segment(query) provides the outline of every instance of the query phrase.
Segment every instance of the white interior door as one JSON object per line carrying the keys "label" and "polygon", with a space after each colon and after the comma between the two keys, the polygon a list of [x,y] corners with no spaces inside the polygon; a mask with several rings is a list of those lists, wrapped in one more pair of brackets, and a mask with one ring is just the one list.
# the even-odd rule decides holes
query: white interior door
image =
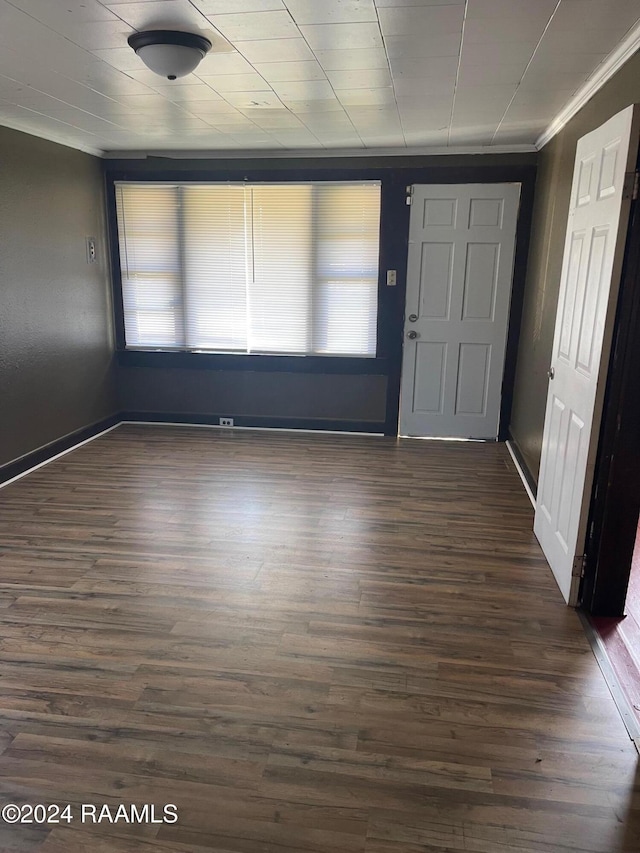
{"label": "white interior door", "polygon": [[632,105],[580,140],[577,146],[565,243],[547,400],[534,530],[566,601],[576,605],[586,531],[602,407],[628,219],[629,202],[623,198],[625,173],[635,168],[638,145],[638,111]]}
{"label": "white interior door", "polygon": [[498,432],[505,350],[512,283],[515,239],[520,190],[520,184],[414,185],[410,223],[400,414],[400,435],[496,439]]}

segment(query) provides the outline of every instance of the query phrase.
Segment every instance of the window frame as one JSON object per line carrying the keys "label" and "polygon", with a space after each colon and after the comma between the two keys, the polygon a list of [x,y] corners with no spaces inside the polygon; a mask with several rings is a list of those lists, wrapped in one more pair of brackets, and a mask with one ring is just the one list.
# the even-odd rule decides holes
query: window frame
{"label": "window frame", "polygon": [[[386,276],[383,241],[384,232],[385,184],[380,170],[349,170],[345,173],[329,171],[291,174],[274,170],[268,174],[227,173],[223,176],[217,172],[195,173],[181,171],[123,172],[107,169],[106,194],[115,335],[115,347],[118,364],[134,367],[166,367],[219,370],[353,374],[384,374],[388,367],[384,331],[385,323],[382,314],[385,306]],[[185,349],[128,347],[126,343],[121,263],[116,201],[116,186],[122,182],[160,184],[286,184],[378,183],[380,191],[380,216],[378,236],[378,262],[376,344],[375,355],[290,354],[286,353],[241,353]]]}

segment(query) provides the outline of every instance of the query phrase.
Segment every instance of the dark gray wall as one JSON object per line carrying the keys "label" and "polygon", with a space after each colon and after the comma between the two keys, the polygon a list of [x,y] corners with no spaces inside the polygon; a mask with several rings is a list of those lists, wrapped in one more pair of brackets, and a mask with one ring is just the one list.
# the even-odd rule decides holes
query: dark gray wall
{"label": "dark gray wall", "polygon": [[[406,185],[414,183],[473,183],[514,181],[523,183],[523,196],[530,200],[537,156],[534,152],[509,154],[372,157],[275,159],[255,158],[230,160],[149,158],[106,161],[107,176],[119,180],[153,179],[218,180],[337,180],[377,179],[382,181],[381,269],[397,269],[399,286],[381,289],[379,305],[380,357],[373,373],[351,372],[347,358],[341,372],[323,373],[298,368],[293,372],[194,369],[190,367],[166,367],[162,361],[142,367],[121,357],[118,376],[121,409],[126,412],[207,416],[243,417],[245,423],[276,424],[283,421],[312,421],[319,427],[332,420],[332,428],[362,424],[364,428],[395,430],[404,305],[404,271],[406,263],[409,209],[406,204]],[[523,274],[519,274],[519,294],[514,293],[513,321],[516,337],[520,313]],[[526,240],[520,240],[519,258],[526,259]],[[505,373],[510,392],[513,371]]]}
{"label": "dark gray wall", "polygon": [[[102,166],[98,158],[0,126],[0,466],[108,416],[117,410],[114,376],[109,279],[106,258]],[[87,265],[85,236],[97,237],[99,261],[94,265]]]}
{"label": "dark gray wall", "polygon": [[224,371],[161,368],[127,368],[119,370],[120,407],[125,411],[241,417],[252,419],[296,420],[363,421],[379,422],[385,420],[386,377],[377,375],[341,375],[276,372]]}
{"label": "dark gray wall", "polygon": [[537,481],[540,460],[548,380],[546,374],[551,357],[572,175],[577,140],[632,103],[640,102],[640,54],[636,54],[617,73],[542,150],[539,155],[535,205],[518,356],[511,424],[511,433],[533,478]]}

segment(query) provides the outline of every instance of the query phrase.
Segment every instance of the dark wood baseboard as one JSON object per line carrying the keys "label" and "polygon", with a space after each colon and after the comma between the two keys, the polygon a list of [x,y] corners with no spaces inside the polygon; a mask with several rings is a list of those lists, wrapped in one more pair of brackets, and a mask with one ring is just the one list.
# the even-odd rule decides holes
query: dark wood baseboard
{"label": "dark wood baseboard", "polygon": [[121,422],[120,414],[115,414],[100,421],[77,430],[60,438],[0,467],[0,484],[4,483],[36,466],[51,459],[55,456]]}

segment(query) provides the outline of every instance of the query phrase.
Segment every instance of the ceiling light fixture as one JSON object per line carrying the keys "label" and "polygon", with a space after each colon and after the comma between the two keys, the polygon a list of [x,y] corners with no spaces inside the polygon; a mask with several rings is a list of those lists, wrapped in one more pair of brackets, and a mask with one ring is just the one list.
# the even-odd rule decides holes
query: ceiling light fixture
{"label": "ceiling light fixture", "polygon": [[143,32],[137,32],[128,37],[128,43],[149,69],[159,75],[171,80],[188,75],[193,72],[200,62],[213,45],[209,40],[201,35],[178,31],[164,30],[154,30]]}

